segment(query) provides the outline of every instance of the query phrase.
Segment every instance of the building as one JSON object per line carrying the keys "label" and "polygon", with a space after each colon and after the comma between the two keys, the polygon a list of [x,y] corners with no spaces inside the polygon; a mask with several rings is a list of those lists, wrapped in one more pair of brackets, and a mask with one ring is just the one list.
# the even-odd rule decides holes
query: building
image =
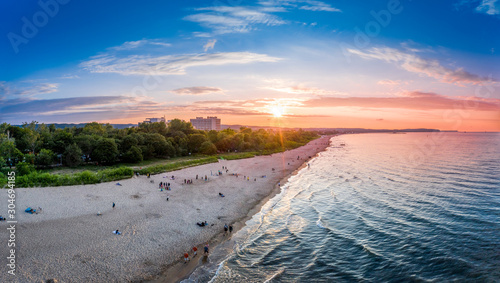
{"label": "building", "polygon": [[210,117],[210,116],[206,118],[206,119],[202,117],[196,117],[196,119],[190,119],[190,121],[194,128],[200,130],[208,130],[206,131],[214,130],[218,131],[221,130],[221,120],[216,117]]}
{"label": "building", "polygon": [[165,119],[165,117],[160,117],[162,118],[147,118],[141,123],[138,124],[147,124],[151,123],[160,122],[167,123]]}

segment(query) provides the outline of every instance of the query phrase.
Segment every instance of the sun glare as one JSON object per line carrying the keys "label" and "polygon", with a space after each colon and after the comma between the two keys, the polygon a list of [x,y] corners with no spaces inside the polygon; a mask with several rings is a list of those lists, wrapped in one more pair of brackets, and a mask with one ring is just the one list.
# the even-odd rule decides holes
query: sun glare
{"label": "sun glare", "polygon": [[282,106],[278,105],[271,107],[271,113],[274,117],[279,118],[283,116],[284,112],[284,108]]}

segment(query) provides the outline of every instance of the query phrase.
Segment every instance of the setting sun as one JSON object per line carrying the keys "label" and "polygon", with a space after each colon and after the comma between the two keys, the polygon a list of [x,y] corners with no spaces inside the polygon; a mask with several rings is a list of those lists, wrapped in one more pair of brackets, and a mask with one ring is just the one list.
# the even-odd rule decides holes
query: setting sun
{"label": "setting sun", "polygon": [[284,112],[284,108],[282,106],[278,105],[271,107],[271,115],[272,113],[274,117],[279,118],[283,116]]}

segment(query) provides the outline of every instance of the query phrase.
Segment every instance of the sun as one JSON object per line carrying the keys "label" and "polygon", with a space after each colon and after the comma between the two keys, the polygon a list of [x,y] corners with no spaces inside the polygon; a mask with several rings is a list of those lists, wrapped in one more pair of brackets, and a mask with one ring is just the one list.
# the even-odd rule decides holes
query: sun
{"label": "sun", "polygon": [[278,105],[274,106],[273,105],[270,109],[271,114],[276,118],[279,118],[283,116],[284,112],[284,108],[282,106]]}

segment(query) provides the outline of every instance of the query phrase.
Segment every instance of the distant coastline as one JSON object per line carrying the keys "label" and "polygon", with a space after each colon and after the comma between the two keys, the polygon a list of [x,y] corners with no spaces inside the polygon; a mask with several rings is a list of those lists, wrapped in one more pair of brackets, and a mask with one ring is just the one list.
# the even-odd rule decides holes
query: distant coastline
{"label": "distant coastline", "polygon": [[[242,127],[249,128],[253,130],[264,129],[275,129],[296,130],[300,129],[308,131],[328,132],[347,133],[372,133],[395,132],[459,132],[456,130],[445,130],[422,128],[391,129],[377,129],[355,128],[312,128],[290,127],[282,127],[262,126],[240,125],[224,125],[224,124],[220,126],[223,129],[229,129],[238,130]],[[78,128],[82,128],[89,123],[47,123],[47,125],[55,125],[56,128],[61,129],[74,127]],[[117,129],[124,129],[138,126],[139,125],[130,123],[128,124],[109,124]],[[23,125],[12,125],[15,126],[20,127]],[[99,123],[102,124],[107,124],[105,123]]]}

